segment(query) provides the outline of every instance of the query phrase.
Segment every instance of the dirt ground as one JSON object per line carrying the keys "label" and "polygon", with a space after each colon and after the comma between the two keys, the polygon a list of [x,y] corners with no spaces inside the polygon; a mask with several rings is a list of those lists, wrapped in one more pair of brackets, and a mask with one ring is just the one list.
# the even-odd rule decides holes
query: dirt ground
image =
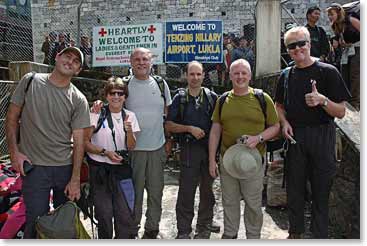
{"label": "dirt ground", "polygon": [[[165,185],[163,199],[162,203],[163,209],[160,227],[160,232],[159,237],[162,239],[174,239],[177,233],[175,209],[178,190],[178,173],[172,172],[166,172],[165,179]],[[287,230],[288,226],[287,213],[286,209],[282,208],[270,208],[265,206],[265,203],[263,207],[264,215],[264,220],[261,235],[261,239],[285,239],[288,235]],[[216,198],[216,204],[214,210],[214,219],[215,223],[221,226],[220,233],[212,233],[210,239],[220,239],[223,232],[223,209],[221,203],[221,194],[219,178],[217,178],[214,183],[214,191]],[[242,213],[240,227],[238,235],[238,239],[246,239],[243,219],[243,215]],[[89,219],[82,221],[90,235],[93,235]],[[197,210],[199,195],[197,190],[195,206]],[[195,229],[197,212],[195,216],[193,220],[193,232]],[[143,227],[139,232],[139,239],[143,233]],[[141,223],[143,226],[145,221],[145,216],[143,216]],[[143,214],[145,213],[146,205],[146,198],[144,204],[144,209]],[[242,207],[241,212],[243,212],[244,205],[242,201]]]}

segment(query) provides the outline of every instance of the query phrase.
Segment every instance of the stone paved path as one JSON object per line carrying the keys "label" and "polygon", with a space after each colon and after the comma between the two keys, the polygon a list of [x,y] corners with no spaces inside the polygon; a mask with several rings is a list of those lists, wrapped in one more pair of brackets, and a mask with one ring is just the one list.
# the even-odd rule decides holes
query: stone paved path
{"label": "stone paved path", "polygon": [[[175,210],[178,187],[178,179],[176,174],[171,172],[172,173],[166,173],[165,180],[166,185],[164,189],[162,218],[160,225],[160,238],[165,239],[174,239],[177,233]],[[285,209],[267,208],[263,206],[264,214],[264,221],[261,236],[262,239],[284,239],[288,236],[287,229],[288,225],[287,218],[287,214]],[[214,213],[215,215],[214,219],[217,224],[221,225],[221,229],[220,233],[211,233],[211,239],[220,239],[223,232],[223,211],[221,203],[221,199],[219,179],[216,179],[214,183],[214,188],[216,199],[216,204]],[[239,229],[238,239],[246,239],[243,219],[243,215],[241,215],[240,231]],[[91,236],[90,221],[87,219],[84,223]],[[193,231],[195,230],[196,214],[193,221]],[[143,229],[141,229],[138,236],[141,237],[143,233]],[[142,223],[144,225],[145,216],[143,216]],[[145,213],[146,204],[144,204],[144,209],[143,214]],[[198,201],[198,191],[196,197],[196,201]],[[241,211],[243,212],[243,201]],[[197,202],[195,205],[197,212]]]}

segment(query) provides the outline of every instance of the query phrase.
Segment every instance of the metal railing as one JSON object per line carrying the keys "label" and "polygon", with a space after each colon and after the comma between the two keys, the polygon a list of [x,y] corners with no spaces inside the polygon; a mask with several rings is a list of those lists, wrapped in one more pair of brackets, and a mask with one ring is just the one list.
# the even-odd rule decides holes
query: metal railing
{"label": "metal railing", "polygon": [[4,156],[8,154],[8,150],[6,142],[5,131],[5,120],[11,97],[14,87],[17,83],[16,83],[12,81],[0,81],[0,156]]}

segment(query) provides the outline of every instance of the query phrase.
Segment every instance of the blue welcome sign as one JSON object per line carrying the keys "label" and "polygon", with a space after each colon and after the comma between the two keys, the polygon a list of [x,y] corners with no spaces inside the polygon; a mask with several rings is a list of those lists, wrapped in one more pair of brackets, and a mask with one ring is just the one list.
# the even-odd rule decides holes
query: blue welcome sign
{"label": "blue welcome sign", "polygon": [[208,20],[209,21],[204,20],[202,21],[182,21],[166,22],[165,33],[165,63],[186,63],[195,60],[204,63],[223,63],[223,52],[222,21]]}

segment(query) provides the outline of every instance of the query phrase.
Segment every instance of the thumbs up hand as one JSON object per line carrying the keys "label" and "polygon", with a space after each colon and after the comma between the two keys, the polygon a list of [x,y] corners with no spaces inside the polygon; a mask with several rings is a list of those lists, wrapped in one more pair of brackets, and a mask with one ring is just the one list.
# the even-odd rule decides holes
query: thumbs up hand
{"label": "thumbs up hand", "polygon": [[318,83],[314,80],[313,79],[311,83],[312,85],[312,92],[315,93],[313,92],[317,93],[318,92],[317,89],[316,84]]}
{"label": "thumbs up hand", "polygon": [[128,132],[132,132],[132,124],[130,120],[129,119],[129,115],[127,114],[125,119],[124,122],[124,127],[127,133]]}
{"label": "thumbs up hand", "polygon": [[309,93],[305,94],[305,99],[307,106],[312,107],[318,106],[318,105],[322,104],[325,99],[325,96],[319,93],[318,92],[316,82],[315,80],[311,80],[312,88],[312,89],[311,93]]}

